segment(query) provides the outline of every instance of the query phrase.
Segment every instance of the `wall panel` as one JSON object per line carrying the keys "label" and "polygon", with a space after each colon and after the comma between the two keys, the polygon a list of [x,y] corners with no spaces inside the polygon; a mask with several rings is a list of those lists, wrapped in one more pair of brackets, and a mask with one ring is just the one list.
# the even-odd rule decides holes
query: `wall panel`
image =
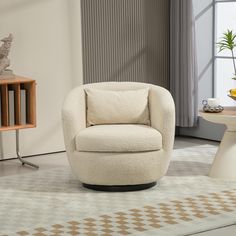
{"label": "wall panel", "polygon": [[81,0],[82,27],[83,63],[84,83],[89,83],[107,81],[130,81],[147,82],[160,85],[165,87],[169,86],[169,0]]}

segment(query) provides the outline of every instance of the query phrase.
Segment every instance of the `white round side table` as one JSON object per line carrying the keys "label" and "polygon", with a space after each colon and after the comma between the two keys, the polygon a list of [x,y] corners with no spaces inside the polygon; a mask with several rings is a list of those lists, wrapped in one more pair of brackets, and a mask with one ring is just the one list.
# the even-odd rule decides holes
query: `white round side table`
{"label": "white round side table", "polygon": [[209,176],[215,178],[227,179],[232,180],[236,180],[236,107],[227,107],[223,112],[217,113],[210,113],[200,112],[200,116],[206,120],[214,123],[225,124],[227,128],[225,132],[222,140],[219,147],[209,173]]}

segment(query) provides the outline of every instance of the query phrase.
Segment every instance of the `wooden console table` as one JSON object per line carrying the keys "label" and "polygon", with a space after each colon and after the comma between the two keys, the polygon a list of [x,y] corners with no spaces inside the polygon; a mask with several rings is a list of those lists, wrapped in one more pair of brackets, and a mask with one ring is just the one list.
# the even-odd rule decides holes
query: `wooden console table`
{"label": "wooden console table", "polygon": [[35,80],[30,79],[18,76],[14,76],[16,77],[12,79],[0,79],[0,98],[1,102],[0,103],[1,107],[0,111],[1,115],[0,116],[1,120],[0,125],[0,131],[4,131],[15,130],[16,132],[16,151],[17,157],[23,165],[25,164],[36,168],[40,168],[38,166],[27,161],[23,160],[19,152],[19,129],[32,128],[36,127],[36,84]]}

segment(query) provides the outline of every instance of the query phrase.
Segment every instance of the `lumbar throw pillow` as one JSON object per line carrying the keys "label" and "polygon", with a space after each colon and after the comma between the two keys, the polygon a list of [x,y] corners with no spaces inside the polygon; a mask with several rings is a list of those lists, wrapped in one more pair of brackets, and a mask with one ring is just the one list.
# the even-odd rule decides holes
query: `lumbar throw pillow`
{"label": "lumbar throw pillow", "polygon": [[120,124],[125,123],[150,125],[149,111],[148,106],[148,98],[149,90],[148,88],[135,90],[126,90],[118,91],[102,90],[86,88],[85,90],[87,95],[87,125],[112,124]]}

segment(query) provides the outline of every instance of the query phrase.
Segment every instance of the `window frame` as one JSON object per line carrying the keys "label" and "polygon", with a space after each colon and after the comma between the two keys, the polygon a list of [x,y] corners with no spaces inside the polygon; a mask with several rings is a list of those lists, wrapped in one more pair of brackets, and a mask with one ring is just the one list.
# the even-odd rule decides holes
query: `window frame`
{"label": "window frame", "polygon": [[235,59],[236,59],[236,55],[235,57],[229,56],[221,56],[217,55],[216,50],[216,44],[218,41],[217,37],[216,39],[217,25],[217,17],[216,8],[217,4],[221,4],[226,3],[224,4],[235,2],[236,4],[236,0],[212,0],[213,2],[213,37],[212,54],[213,61],[212,70],[212,75],[213,81],[212,79],[213,84],[212,88],[213,88],[212,94],[214,98],[216,95],[216,86],[217,82],[216,75],[216,69],[217,59],[221,59],[225,60],[234,58]]}

